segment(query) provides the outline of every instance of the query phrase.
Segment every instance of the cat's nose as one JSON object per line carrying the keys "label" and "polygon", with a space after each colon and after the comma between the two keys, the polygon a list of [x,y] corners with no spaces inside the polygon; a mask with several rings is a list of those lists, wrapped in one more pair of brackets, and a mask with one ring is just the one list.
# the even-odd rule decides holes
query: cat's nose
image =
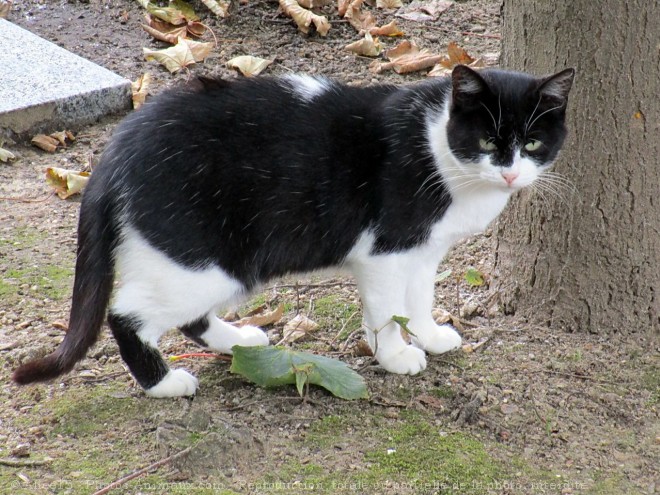
{"label": "cat's nose", "polygon": [[501,174],[505,181],[506,181],[507,185],[511,186],[515,180],[516,180],[520,173],[516,172],[508,171],[506,172],[502,172]]}

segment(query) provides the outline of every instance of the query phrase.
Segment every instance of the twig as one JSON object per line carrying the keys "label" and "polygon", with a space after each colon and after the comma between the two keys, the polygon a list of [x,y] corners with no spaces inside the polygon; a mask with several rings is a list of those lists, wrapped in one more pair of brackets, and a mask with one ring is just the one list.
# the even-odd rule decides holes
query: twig
{"label": "twig", "polygon": [[589,381],[600,384],[604,384],[618,386],[625,386],[622,384],[605,380],[601,380],[589,377],[590,376],[576,374],[557,371],[551,370],[544,369],[540,370],[535,370],[535,372],[539,372],[551,374],[572,378],[576,378]]}
{"label": "twig", "polygon": [[486,34],[478,33],[470,31],[461,31],[462,36],[463,35],[480,37],[494,39],[501,39],[501,35],[495,34]]}
{"label": "twig", "polygon": [[53,459],[35,460],[20,460],[12,459],[0,458],[0,465],[3,465],[13,467],[32,467],[44,465],[51,463]]}
{"label": "twig", "polygon": [[345,320],[340,330],[330,342],[329,344],[332,348],[333,347],[335,342],[346,328],[348,324],[352,319],[359,311],[360,310],[356,310]]}
{"label": "twig", "polygon": [[453,366],[464,372],[465,372],[465,368],[461,366],[454,362],[448,360],[442,359],[437,359],[438,363],[439,362]]}
{"label": "twig", "polygon": [[[224,411],[231,412],[246,408],[253,405],[264,403],[264,402],[279,401],[279,400],[286,401],[292,400],[293,401],[303,402],[301,396],[285,396],[281,397],[273,397],[261,399],[256,400],[236,405],[236,406],[224,409]],[[311,399],[307,399],[307,403],[309,403],[320,407],[322,405],[317,402]]]}
{"label": "twig", "polygon": [[214,358],[220,360],[229,362],[232,361],[232,357],[230,356],[212,353],[188,353],[184,354],[171,356],[167,359],[170,361],[178,361],[182,359],[191,358]]}
{"label": "twig", "polygon": [[193,447],[189,447],[181,451],[166,458],[156,462],[116,481],[96,492],[92,495],[104,495],[108,493],[112,490],[119,487],[132,480],[147,473],[173,461],[189,453]]}
{"label": "twig", "polygon": [[266,288],[265,291],[269,290],[287,288],[302,288],[306,289],[315,288],[321,288],[337,286],[356,286],[356,283],[352,282],[344,281],[338,282],[332,282],[312,284],[304,284],[302,285],[298,283],[294,284],[286,284],[276,285]]}
{"label": "twig", "polygon": [[27,203],[38,203],[46,201],[54,195],[52,193],[48,193],[47,195],[41,198],[27,198],[22,196],[16,197],[0,197],[0,201],[15,201]]}
{"label": "twig", "polygon": [[433,24],[428,24],[425,26],[434,29],[440,30],[448,34],[455,34],[459,33],[466,36],[473,36],[486,38],[497,39],[501,39],[501,35],[497,34],[478,33],[471,31],[458,31],[452,30],[441,26],[431,25]]}

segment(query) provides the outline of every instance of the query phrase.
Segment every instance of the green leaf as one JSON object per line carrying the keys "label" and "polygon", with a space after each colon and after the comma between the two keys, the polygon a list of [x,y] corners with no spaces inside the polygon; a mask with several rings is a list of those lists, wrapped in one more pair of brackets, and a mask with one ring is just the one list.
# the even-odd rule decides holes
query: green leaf
{"label": "green leaf", "polygon": [[452,273],[452,269],[447,269],[436,276],[435,281],[438,282],[439,282],[448,278]]}
{"label": "green leaf", "polygon": [[250,347],[234,346],[232,350],[233,358],[230,371],[241,375],[256,384],[263,387],[275,387],[290,384],[295,384],[301,396],[304,385],[308,383],[323,387],[336,396],[345,399],[350,400],[369,397],[364,378],[340,361],[322,356],[292,350],[287,348],[274,346],[254,346]]}
{"label": "green leaf", "polygon": [[485,282],[483,274],[479,271],[473,268],[469,268],[466,273],[464,277],[467,283],[471,286],[483,286]]}
{"label": "green leaf", "polygon": [[410,320],[410,318],[395,315],[391,317],[391,320],[398,324],[405,332],[413,336],[413,338],[417,336],[410,330],[408,326],[407,326]]}

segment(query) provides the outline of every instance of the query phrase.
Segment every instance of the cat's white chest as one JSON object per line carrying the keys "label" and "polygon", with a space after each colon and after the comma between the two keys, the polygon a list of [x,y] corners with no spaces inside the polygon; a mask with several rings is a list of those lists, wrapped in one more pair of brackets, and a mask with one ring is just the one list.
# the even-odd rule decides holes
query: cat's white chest
{"label": "cat's white chest", "polygon": [[482,190],[456,195],[441,220],[434,225],[431,232],[431,240],[437,243],[452,244],[465,237],[484,231],[488,226],[504,209],[510,196],[509,192],[501,190]]}

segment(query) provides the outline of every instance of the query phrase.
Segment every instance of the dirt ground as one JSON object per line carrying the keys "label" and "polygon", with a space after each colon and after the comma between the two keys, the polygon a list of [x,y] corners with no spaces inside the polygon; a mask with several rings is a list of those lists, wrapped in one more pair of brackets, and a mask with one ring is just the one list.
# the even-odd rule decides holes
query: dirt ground
{"label": "dirt ground", "polygon": [[[49,165],[82,170],[95,163],[119,117],[115,116],[77,132],[76,143],[51,155],[23,143],[5,143],[19,158],[0,165],[0,458],[0,494],[90,494],[160,460],[169,459],[109,492],[115,494],[249,493],[462,494],[658,494],[660,455],[658,346],[646,332],[607,337],[585,333],[563,334],[501,314],[493,291],[492,244],[489,232],[457,245],[440,268],[453,273],[437,283],[436,304],[459,318],[466,349],[430,358],[427,370],[416,377],[387,374],[360,352],[360,303],[351,279],[327,277],[279,281],[237,309],[241,315],[254,306],[286,304],[285,318],[268,329],[273,343],[279,341],[284,323],[300,311],[322,325],[318,333],[292,346],[340,359],[359,371],[368,383],[370,400],[342,401],[315,387],[303,401],[293,386],[265,391],[230,373],[227,362],[198,358],[174,364],[194,370],[202,385],[194,399],[155,400],[145,397],[125,369],[108,331],[74,371],[53,383],[20,388],[10,383],[10,372],[22,361],[48,353],[61,341],[69,312],[79,199],[61,200],[45,184],[44,171]],[[344,46],[359,37],[332,7],[324,9],[333,24],[327,38],[299,33],[291,21],[278,13],[276,1],[242,0],[228,20],[215,19],[198,0],[191,3],[218,38],[214,56],[175,75],[143,58],[142,47],[163,48],[139,27],[144,9],[130,0],[48,1],[15,0],[8,20],[132,80],[149,70],[154,79],[151,94],[201,73],[237,77],[224,63],[238,54],[274,59],[266,74],[298,72],[327,75],[360,85],[385,81],[407,83],[425,77],[423,72],[406,75],[369,72],[370,59],[343,51]],[[499,47],[499,2],[490,0],[458,1],[435,22],[398,21],[407,38],[434,52],[443,52],[451,40],[495,64]],[[198,350],[174,331],[164,337],[160,347],[167,357]],[[472,266],[487,276],[485,285],[473,288],[461,277]],[[373,9],[381,25],[393,19],[395,13]],[[167,457],[188,449],[186,454],[173,460]],[[400,40],[383,39],[388,48]]]}

